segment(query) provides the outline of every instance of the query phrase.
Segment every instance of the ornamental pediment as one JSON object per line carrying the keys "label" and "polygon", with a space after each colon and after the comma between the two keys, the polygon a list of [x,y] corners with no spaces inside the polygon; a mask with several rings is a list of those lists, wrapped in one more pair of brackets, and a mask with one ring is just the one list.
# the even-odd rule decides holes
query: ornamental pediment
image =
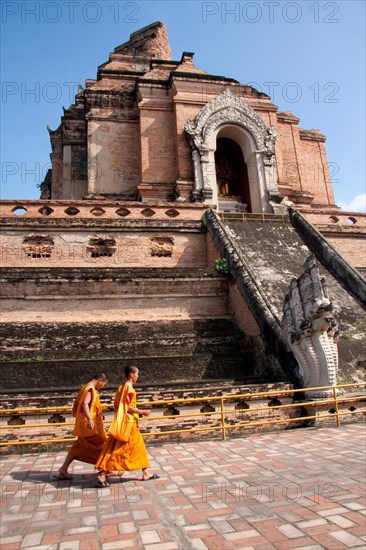
{"label": "ornamental pediment", "polygon": [[252,134],[255,140],[257,148],[262,151],[272,152],[276,135],[276,131],[274,127],[267,128],[260,116],[242,99],[236,96],[227,88],[224,92],[213,99],[205,105],[194,121],[190,120],[186,122],[185,129],[188,135],[191,136],[196,147],[200,149],[208,149],[212,133],[219,126],[225,124],[236,124],[245,128]]}

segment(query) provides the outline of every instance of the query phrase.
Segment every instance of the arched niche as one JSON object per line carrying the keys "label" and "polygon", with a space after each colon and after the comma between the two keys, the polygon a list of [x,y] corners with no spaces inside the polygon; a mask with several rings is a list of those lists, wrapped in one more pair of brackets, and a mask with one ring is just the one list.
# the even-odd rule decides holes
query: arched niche
{"label": "arched niche", "polygon": [[241,147],[236,141],[228,137],[218,135],[216,141],[216,147],[214,155],[215,159],[215,167],[218,198],[219,205],[224,202],[239,202],[243,207],[242,209],[248,212],[252,212],[248,172],[248,167],[244,159]]}
{"label": "arched niche", "polygon": [[220,126],[213,132],[212,139],[213,142],[210,148],[209,156],[210,162],[215,162],[215,177],[210,179],[209,183],[213,191],[212,199],[215,204],[219,204],[219,188],[216,171],[215,154],[222,139],[229,139],[237,146],[232,149],[239,148],[242,154],[243,164],[242,169],[244,173],[242,177],[244,181],[246,178],[248,182],[242,181],[242,187],[248,187],[247,192],[249,196],[249,200],[245,200],[244,196],[246,190],[242,188],[239,194],[241,196],[240,201],[248,205],[247,211],[258,212],[269,211],[268,197],[265,189],[264,170],[262,159],[256,148],[256,144],[251,133],[242,126],[228,123]]}
{"label": "arched niche", "polygon": [[259,115],[241,99],[233,95],[228,89],[205,105],[194,121],[187,120],[185,127],[191,146],[194,172],[194,187],[191,198],[195,201],[206,201],[219,204],[215,162],[215,154],[218,139],[227,138],[235,142],[240,148],[247,168],[251,203],[251,210],[257,212],[273,212],[272,204],[281,202],[282,198],[278,191],[274,166],[274,144],[276,136],[276,131],[274,127],[267,128]]}

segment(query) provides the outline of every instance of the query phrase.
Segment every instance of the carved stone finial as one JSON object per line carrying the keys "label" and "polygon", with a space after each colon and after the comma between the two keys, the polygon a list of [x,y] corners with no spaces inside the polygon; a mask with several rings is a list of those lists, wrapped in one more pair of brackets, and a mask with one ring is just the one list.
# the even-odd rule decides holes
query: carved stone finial
{"label": "carved stone finial", "polygon": [[273,152],[274,150],[274,146],[277,135],[277,132],[274,126],[270,126],[272,127],[267,128],[266,132],[265,143],[265,147],[267,151]]}
{"label": "carved stone finial", "polygon": [[185,124],[184,128],[187,133],[191,136],[193,136],[195,133],[195,124],[193,120],[188,119]]}
{"label": "carved stone finial", "polygon": [[224,96],[228,97],[232,96],[233,98],[233,95],[230,89],[229,88],[225,88],[224,92],[223,93]]}
{"label": "carved stone finial", "polygon": [[[309,256],[305,264],[304,271],[300,277],[292,281],[284,303],[284,313],[282,325],[287,342],[298,363],[298,376],[303,388],[333,386],[337,384],[338,357],[337,342],[339,333],[337,324],[332,315],[332,305],[327,295],[324,278],[320,277],[318,265],[313,256]],[[332,394],[331,390],[311,390],[304,393],[309,397],[326,397]]]}
{"label": "carved stone finial", "polygon": [[52,169],[48,169],[48,170],[45,177],[43,182],[39,185],[41,193],[40,198],[41,199],[50,199],[51,197],[52,177]]}

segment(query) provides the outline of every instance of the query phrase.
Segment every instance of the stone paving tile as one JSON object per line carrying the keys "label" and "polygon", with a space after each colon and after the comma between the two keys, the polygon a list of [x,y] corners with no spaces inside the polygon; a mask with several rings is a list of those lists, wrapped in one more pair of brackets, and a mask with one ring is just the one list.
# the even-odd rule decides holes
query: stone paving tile
{"label": "stone paving tile", "polygon": [[131,474],[127,474],[122,481],[112,480],[110,488],[100,490],[92,486],[93,468],[88,464],[74,463],[74,481],[56,482],[51,475],[63,461],[64,453],[13,455],[2,458],[1,500],[3,515],[1,526],[1,550],[112,550],[116,549],[179,550],[195,549],[200,550],[291,550],[363,550],[366,546],[365,514],[366,508],[363,491],[364,475],[365,425],[355,424],[334,428],[305,429],[255,435],[234,439],[148,446],[153,470],[159,471],[161,479],[148,484],[143,483]]}
{"label": "stone paving tile", "polygon": [[331,533],[331,537],[332,536],[336,539],[344,544],[347,548],[351,548],[357,545],[358,546],[362,544],[363,542],[361,538],[353,536],[352,534],[345,532],[347,531],[341,530],[343,531],[339,531]]}

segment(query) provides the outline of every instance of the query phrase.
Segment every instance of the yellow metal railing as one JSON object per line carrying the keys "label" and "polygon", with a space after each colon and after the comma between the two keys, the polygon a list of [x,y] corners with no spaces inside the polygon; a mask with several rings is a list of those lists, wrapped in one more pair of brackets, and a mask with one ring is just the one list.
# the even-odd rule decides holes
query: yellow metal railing
{"label": "yellow metal railing", "polygon": [[[146,402],[139,402],[139,407],[171,406],[179,404],[184,405],[194,405],[195,403],[218,404],[219,410],[178,414],[145,417],[145,421],[152,422],[160,422],[172,419],[177,420],[195,417],[203,418],[217,416],[219,421],[214,425],[184,429],[177,429],[156,431],[142,432],[143,437],[215,431],[221,431],[223,441],[227,438],[227,431],[232,429],[249,428],[260,426],[268,426],[286,423],[303,422],[314,419],[335,418],[337,427],[340,427],[340,416],[366,414],[366,408],[344,411],[340,410],[339,405],[366,400],[366,394],[344,397],[336,395],[340,389],[365,388],[365,384],[346,384],[344,385],[318,387],[302,389],[276,390],[268,392],[247,393],[230,395],[193,398],[161,400]],[[235,414],[250,414],[254,412],[286,410],[292,408],[308,406],[309,407],[316,407],[320,405],[328,405],[334,408],[334,412],[329,412],[325,414],[316,414],[307,416],[279,418],[272,420],[249,421],[227,424],[227,416]],[[331,396],[325,398],[295,401],[290,404],[271,405],[240,409],[231,409],[225,408],[225,403],[235,400],[252,400],[298,394],[307,391],[329,391]],[[68,406],[52,407],[37,408],[27,407],[21,408],[0,410],[0,416],[18,415],[26,413],[57,412],[71,412]],[[12,440],[0,443],[1,447],[16,445],[43,444],[73,441],[77,438],[34,439],[30,439],[26,441]],[[74,421],[69,422],[39,423],[8,425],[0,425],[0,430],[25,429],[39,427],[73,426]],[[113,410],[113,404],[103,406],[104,411]]]}
{"label": "yellow metal railing", "polygon": [[219,212],[218,214],[220,218],[224,221],[246,221],[279,222],[289,222],[288,214],[278,214],[261,212],[257,213],[239,212]]}

